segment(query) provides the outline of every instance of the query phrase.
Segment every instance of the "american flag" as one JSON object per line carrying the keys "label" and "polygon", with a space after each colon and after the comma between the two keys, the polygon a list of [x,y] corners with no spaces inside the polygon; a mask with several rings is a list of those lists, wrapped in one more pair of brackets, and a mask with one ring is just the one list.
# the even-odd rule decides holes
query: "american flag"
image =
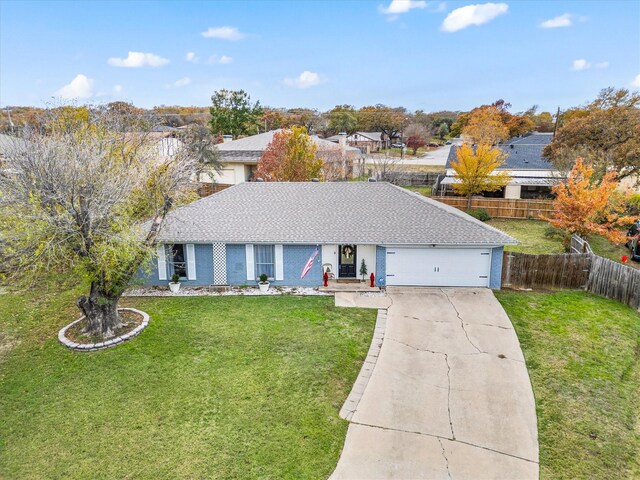
{"label": "american flag", "polygon": [[311,269],[314,261],[319,252],[317,247],[312,255],[308,260],[303,268],[300,279],[301,278],[302,280],[308,273]]}

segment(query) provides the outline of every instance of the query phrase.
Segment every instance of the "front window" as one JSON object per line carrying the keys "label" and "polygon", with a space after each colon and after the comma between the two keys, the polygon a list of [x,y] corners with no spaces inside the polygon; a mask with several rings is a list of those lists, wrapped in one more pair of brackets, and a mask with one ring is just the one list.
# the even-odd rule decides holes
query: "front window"
{"label": "front window", "polygon": [[257,279],[262,273],[267,274],[268,277],[272,279],[275,277],[275,249],[274,245],[254,245],[255,275]]}
{"label": "front window", "polygon": [[170,264],[170,270],[172,274],[176,273],[182,278],[186,278],[187,274],[184,245],[182,244],[176,244],[171,247]]}

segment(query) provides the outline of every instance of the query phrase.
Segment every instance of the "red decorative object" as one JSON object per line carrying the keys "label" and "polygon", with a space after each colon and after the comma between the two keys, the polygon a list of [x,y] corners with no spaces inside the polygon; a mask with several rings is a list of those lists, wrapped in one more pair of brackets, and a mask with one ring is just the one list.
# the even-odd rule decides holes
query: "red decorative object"
{"label": "red decorative object", "polygon": [[329,276],[327,272],[326,271],[323,275],[323,279],[324,287],[327,287],[328,285],[328,280]]}
{"label": "red decorative object", "polygon": [[372,272],[370,276],[370,287],[374,287],[375,285],[375,276],[373,272]]}
{"label": "red decorative object", "polygon": [[622,263],[627,263],[628,261],[628,257],[627,255],[623,255],[621,258]]}

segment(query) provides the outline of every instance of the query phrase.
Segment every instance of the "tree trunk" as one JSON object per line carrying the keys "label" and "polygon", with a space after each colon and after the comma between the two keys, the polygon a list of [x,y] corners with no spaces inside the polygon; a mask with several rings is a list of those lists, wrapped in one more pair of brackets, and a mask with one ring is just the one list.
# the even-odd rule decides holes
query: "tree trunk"
{"label": "tree trunk", "polygon": [[90,335],[102,335],[105,339],[114,336],[114,332],[121,324],[117,310],[117,305],[121,294],[115,295],[106,292],[95,283],[92,283],[89,297],[83,296],[76,301],[79,308],[85,316],[88,324],[84,332]]}
{"label": "tree trunk", "polygon": [[470,193],[467,198],[467,211],[471,209],[472,201],[472,196]]}

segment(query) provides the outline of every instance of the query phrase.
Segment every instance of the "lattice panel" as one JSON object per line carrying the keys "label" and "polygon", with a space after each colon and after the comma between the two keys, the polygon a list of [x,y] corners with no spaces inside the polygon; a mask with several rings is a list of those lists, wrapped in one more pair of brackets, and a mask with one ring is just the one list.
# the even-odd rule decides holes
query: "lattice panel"
{"label": "lattice panel", "polygon": [[229,282],[227,281],[226,248],[226,244],[222,243],[213,243],[213,255],[214,285],[225,285]]}

